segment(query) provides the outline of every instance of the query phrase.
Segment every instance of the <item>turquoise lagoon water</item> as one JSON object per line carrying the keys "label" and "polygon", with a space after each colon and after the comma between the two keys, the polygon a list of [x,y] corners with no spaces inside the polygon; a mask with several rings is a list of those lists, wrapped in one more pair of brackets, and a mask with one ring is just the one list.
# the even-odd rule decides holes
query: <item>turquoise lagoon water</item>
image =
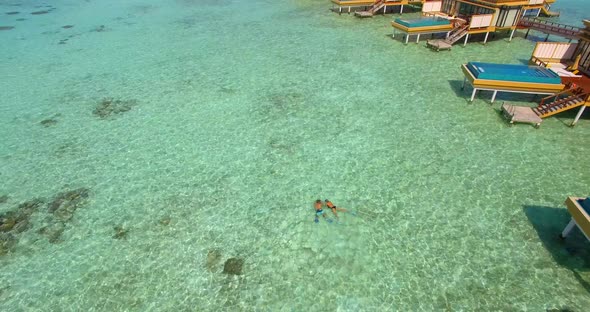
{"label": "turquoise lagoon water", "polygon": [[[329,12],[329,1],[212,0],[112,1],[0,1],[0,26],[15,26],[1,32],[0,169],[0,212],[19,211],[28,217],[29,226],[3,234],[0,279],[0,309],[4,311],[255,311],[543,311],[550,308],[582,311],[590,305],[590,246],[578,231],[564,242],[555,238],[570,219],[562,203],[568,195],[588,196],[590,124],[587,114],[574,129],[567,126],[575,115],[566,113],[546,120],[539,130],[524,124],[509,128],[498,112],[502,100],[533,106],[532,96],[502,95],[490,106],[490,93],[482,92],[472,104],[460,87],[463,77],[459,65],[471,61],[523,64],[535,45],[520,34],[510,43],[500,35],[485,46],[476,42],[445,52],[431,52],[423,43],[406,45],[391,37],[390,16],[362,20]],[[340,223],[313,222],[312,202],[329,197],[335,204],[358,212],[356,216],[342,212]],[[583,1],[561,0],[562,20],[570,13],[576,18],[588,5]],[[43,201],[26,211],[18,205],[36,199]]]}

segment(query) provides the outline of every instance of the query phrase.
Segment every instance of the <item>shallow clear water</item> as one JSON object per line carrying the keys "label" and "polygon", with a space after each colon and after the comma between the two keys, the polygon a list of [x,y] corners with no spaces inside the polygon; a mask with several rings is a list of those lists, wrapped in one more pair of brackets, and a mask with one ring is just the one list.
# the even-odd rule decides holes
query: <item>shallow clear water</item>
{"label": "shallow clear water", "polygon": [[[590,246],[577,231],[564,243],[555,238],[570,218],[562,203],[568,195],[588,196],[590,120],[586,114],[575,128],[567,127],[574,113],[547,119],[539,130],[523,124],[509,128],[498,112],[502,100],[533,106],[532,96],[500,95],[495,105],[489,105],[490,94],[483,91],[473,103],[467,103],[468,92],[459,90],[463,78],[459,65],[469,61],[525,64],[535,44],[519,35],[510,43],[502,35],[486,45],[475,42],[448,52],[431,52],[422,43],[405,45],[391,37],[390,15],[361,20],[329,12],[329,1],[207,0],[47,2],[49,13],[32,15],[36,1],[0,1],[1,12],[21,12],[0,17],[0,24],[16,28],[1,32],[0,195],[8,196],[0,211],[13,210],[21,203],[38,197],[49,203],[61,192],[87,187],[89,193],[65,223],[46,204],[31,214],[29,229],[14,236],[19,242],[0,258],[0,306],[3,311],[44,310],[236,310],[353,311],[400,310],[531,310],[566,308],[582,312],[590,303]],[[330,198],[337,205],[356,211],[358,216],[342,213],[339,223],[313,222],[313,202],[317,198]],[[561,21],[578,20],[587,3],[579,0],[560,0]],[[224,274],[224,263],[231,258],[243,259],[242,275]],[[58,240],[50,243],[43,227],[58,224],[64,228]],[[92,114],[103,102],[104,117]]]}

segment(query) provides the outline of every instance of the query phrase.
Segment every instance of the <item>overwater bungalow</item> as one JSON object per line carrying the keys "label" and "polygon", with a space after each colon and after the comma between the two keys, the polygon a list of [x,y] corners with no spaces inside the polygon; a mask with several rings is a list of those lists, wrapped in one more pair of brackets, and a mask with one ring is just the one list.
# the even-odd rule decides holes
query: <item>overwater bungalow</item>
{"label": "overwater bungalow", "polygon": [[385,14],[389,12],[403,13],[404,6],[410,5],[418,8],[423,12],[423,17],[419,19],[411,19],[397,18],[392,23],[395,38],[395,32],[404,33],[406,44],[409,40],[409,36],[416,35],[416,43],[422,34],[429,34],[446,33],[445,39],[431,40],[427,42],[428,46],[436,50],[449,50],[453,44],[461,40],[466,44],[470,36],[478,34],[485,34],[484,43],[488,40],[489,34],[502,31],[510,31],[510,41],[517,29],[530,29],[549,30],[545,33],[562,36],[571,40],[575,39],[575,31],[568,30],[566,25],[558,25],[556,30],[553,24],[549,27],[536,18],[540,16],[555,16],[560,14],[551,10],[551,6],[556,0],[331,0],[333,4],[333,10],[340,13],[345,12],[354,12],[357,17],[370,17],[379,13]]}
{"label": "overwater bungalow", "polygon": [[428,1],[426,0],[330,0],[333,4],[333,11],[337,12],[340,14],[345,12],[350,13],[354,12],[357,17],[370,17],[375,14],[396,13],[403,13],[404,9],[404,6],[413,5],[419,5]]}
{"label": "overwater bungalow", "polygon": [[[484,43],[486,43],[490,33],[509,31],[511,41],[516,30],[524,28],[529,29],[547,29],[542,21],[536,19],[539,15],[554,16],[559,14],[550,10],[550,5],[556,0],[437,0],[425,2],[422,7],[423,18],[430,18],[447,19],[453,26],[444,39],[428,40],[427,45],[436,50],[449,50],[454,43],[463,40],[464,46],[468,41],[470,36],[478,34],[485,34]],[[396,31],[402,32],[408,36],[414,34],[430,34],[429,29],[415,30],[404,25],[402,17],[391,22],[394,29],[394,37]],[[575,31],[568,30],[567,25],[556,25],[558,30],[552,29],[554,34],[571,39],[575,39]],[[406,36],[406,44],[408,39]]]}
{"label": "overwater bungalow", "polygon": [[[541,80],[539,73],[547,73],[544,77],[554,76],[560,81],[553,81],[554,86],[562,85],[562,89],[542,99],[536,107],[528,107],[516,106],[506,103],[502,105],[502,110],[511,123],[518,122],[532,123],[538,127],[543,119],[570,110],[579,109],[571,125],[574,126],[578,121],[587,107],[590,106],[590,20],[584,20],[585,29],[580,29],[577,35],[578,42],[538,42],[531,56],[529,70],[535,71],[536,75],[527,81],[512,79],[506,82],[507,72],[502,72],[497,80],[502,80],[501,84],[492,82],[494,77],[481,77],[469,69],[466,73],[464,65],[465,80],[473,85],[472,101],[477,90],[494,90],[492,101],[498,91],[516,92],[540,94],[550,93],[548,81],[533,81],[542,83],[546,90],[537,90],[530,87],[532,80]],[[547,80],[552,78],[541,78]]]}

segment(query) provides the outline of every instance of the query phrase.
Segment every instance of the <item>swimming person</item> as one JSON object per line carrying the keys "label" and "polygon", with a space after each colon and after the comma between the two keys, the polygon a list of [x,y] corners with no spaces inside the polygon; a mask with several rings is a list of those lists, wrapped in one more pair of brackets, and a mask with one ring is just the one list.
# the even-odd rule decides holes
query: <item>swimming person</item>
{"label": "swimming person", "polygon": [[314,205],[316,214],[315,217],[314,222],[317,223],[319,222],[319,218],[318,218],[320,215],[324,217],[327,220],[325,221],[331,222],[332,220],[327,218],[326,213],[322,208],[323,205],[321,200],[319,199],[317,199]]}
{"label": "swimming person", "polygon": [[346,212],[347,212],[347,210],[343,208],[340,208],[336,206],[330,201],[327,199],[325,199],[326,206],[331,209],[333,213],[337,219],[339,218],[337,212],[337,211]]}

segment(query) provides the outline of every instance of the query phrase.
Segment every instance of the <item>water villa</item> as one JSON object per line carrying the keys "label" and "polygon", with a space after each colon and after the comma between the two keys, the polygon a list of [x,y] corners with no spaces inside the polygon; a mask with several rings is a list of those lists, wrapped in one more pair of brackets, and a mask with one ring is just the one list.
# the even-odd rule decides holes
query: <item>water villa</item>
{"label": "water villa", "polygon": [[384,14],[390,12],[403,13],[403,8],[408,5],[416,7],[420,6],[424,18],[411,20],[400,18],[395,19],[391,24],[394,29],[394,38],[397,32],[405,34],[405,44],[409,41],[409,36],[416,35],[416,42],[419,42],[420,35],[427,34],[433,35],[441,33],[446,33],[445,39],[428,40],[427,45],[436,50],[449,50],[454,43],[463,40],[464,46],[468,41],[470,36],[478,34],[485,34],[484,45],[487,41],[490,33],[505,31],[510,31],[510,41],[517,29],[533,29],[560,36],[570,39],[576,39],[576,29],[568,29],[568,25],[561,25],[553,23],[550,25],[536,18],[540,16],[558,16],[557,12],[551,11],[550,6],[556,0],[332,0],[333,10],[341,14],[344,10],[349,13],[354,12],[357,17],[371,17],[376,14],[380,13]]}
{"label": "water villa", "polygon": [[[437,51],[450,50],[453,44],[461,40],[465,46],[471,35],[484,34],[483,44],[487,42],[490,33],[509,31],[511,41],[517,29],[526,29],[525,39],[529,34],[530,29],[546,33],[545,42],[538,43],[531,57],[530,66],[518,65],[470,62],[461,66],[464,76],[463,89],[467,84],[472,85],[471,102],[480,90],[492,91],[492,104],[499,92],[506,92],[547,95],[536,108],[514,106],[508,103],[502,104],[502,110],[511,123],[518,122],[531,123],[538,127],[544,118],[580,107],[578,113],[571,125],[575,125],[590,102],[590,26],[590,22],[585,20],[586,29],[539,19],[538,16],[558,16],[557,12],[550,11],[554,0],[375,0],[331,0],[341,14],[343,7],[350,12],[355,9],[355,16],[368,17],[378,13],[387,13],[389,7],[400,6],[399,14],[403,12],[403,5],[421,4],[422,17],[417,19],[396,18],[391,24],[394,29],[393,38],[398,33],[403,33],[406,45],[412,35],[416,35],[416,44],[420,41],[420,35],[431,35],[444,34],[444,39],[427,39],[427,46]],[[546,42],[551,34],[570,40],[566,43],[550,43]]]}
{"label": "water villa", "polygon": [[[578,108],[578,112],[571,125],[572,127],[576,124],[590,102],[590,20],[583,20],[586,28],[579,31],[578,36],[579,43],[551,43],[543,42],[537,43],[530,59],[531,68],[536,68],[550,71],[559,77],[564,88],[558,92],[542,99],[536,108],[520,107],[505,103],[502,107],[503,112],[509,119],[511,123],[518,122],[532,123],[539,127],[542,119],[567,111]],[[543,94],[532,89],[527,91],[532,93]],[[474,85],[473,98],[476,86]]]}
{"label": "water villa", "polygon": [[337,12],[340,14],[344,11],[348,13],[354,12],[356,17],[371,17],[375,14],[381,13],[384,14],[389,12],[394,13],[392,12],[403,14],[404,6],[424,4],[427,0],[330,0],[333,4],[333,11]]}

